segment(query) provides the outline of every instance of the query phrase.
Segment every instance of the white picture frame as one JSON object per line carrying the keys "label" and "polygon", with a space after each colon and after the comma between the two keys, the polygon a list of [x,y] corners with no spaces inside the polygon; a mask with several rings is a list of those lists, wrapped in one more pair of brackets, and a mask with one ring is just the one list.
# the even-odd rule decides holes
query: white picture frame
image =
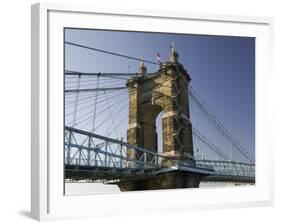
{"label": "white picture frame", "polygon": [[[272,173],[273,161],[270,134],[265,131],[271,122],[269,107],[267,107],[271,82],[273,76],[271,67],[273,42],[272,38],[273,19],[269,18],[207,14],[184,12],[175,12],[114,9],[98,9],[92,6],[68,5],[44,3],[32,4],[32,126],[32,164],[31,175],[32,179],[31,188],[31,214],[34,219],[40,220],[108,216],[143,213],[174,211],[183,211],[195,209],[256,206],[261,205],[270,205],[273,201]],[[61,95],[63,91],[62,79],[63,71],[63,46],[62,27],[99,28],[106,29],[171,32],[185,32],[188,26],[189,33],[218,35],[251,36],[256,37],[256,183],[254,187],[249,187],[210,189],[188,189],[160,191],[130,192],[115,194],[79,196],[63,196],[63,148],[60,138],[63,133],[63,107]],[[62,151],[54,150],[62,146]]]}

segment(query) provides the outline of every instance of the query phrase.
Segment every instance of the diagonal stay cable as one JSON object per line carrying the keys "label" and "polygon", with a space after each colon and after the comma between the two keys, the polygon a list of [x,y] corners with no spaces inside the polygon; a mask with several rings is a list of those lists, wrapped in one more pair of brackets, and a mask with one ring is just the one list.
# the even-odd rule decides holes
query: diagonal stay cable
{"label": "diagonal stay cable", "polygon": [[[81,96],[79,97],[79,101],[93,97],[94,97],[94,93],[96,92],[81,92],[80,94]],[[74,98],[75,100],[75,95],[77,94],[73,93],[75,94],[65,94],[65,104],[69,104],[69,103],[73,102]],[[111,90],[110,94],[115,95],[116,95],[116,92],[112,91]],[[118,93],[119,93],[123,91],[119,91]]]}
{"label": "diagonal stay cable", "polygon": [[[83,117],[83,120],[80,120],[78,123],[80,124],[85,122],[86,121],[87,121],[92,118],[93,115],[90,116],[86,118]],[[120,103],[125,102],[123,98],[122,97],[120,101],[120,97],[118,101],[117,99],[113,104],[120,105]],[[100,112],[99,110],[97,114],[103,114],[103,112],[104,112],[109,108],[107,107],[105,108],[103,108]],[[80,128],[82,129],[88,124],[86,123],[85,125]],[[97,129],[100,125],[99,123],[98,126],[94,129]],[[108,117],[107,116],[105,121],[107,121]]]}
{"label": "diagonal stay cable", "polygon": [[192,127],[193,134],[194,134],[203,142],[208,146],[215,152],[220,156],[226,160],[230,160],[230,157],[226,154],[220,149],[215,145],[199,132],[196,128]]}
{"label": "diagonal stay cable", "polygon": [[106,92],[104,91],[109,91],[120,90],[127,89],[127,87],[120,86],[118,87],[101,88],[97,88],[81,89],[70,89],[64,90],[65,93],[69,93],[82,92],[91,92],[102,91]]}
{"label": "diagonal stay cable", "polygon": [[[95,103],[84,106],[86,107],[79,108],[77,112],[79,112],[83,110],[93,106],[94,104]],[[111,97],[111,99],[114,98],[118,97],[116,96],[121,96],[123,94],[127,92],[122,92],[120,93],[115,95]],[[68,116],[74,113],[72,112],[68,113],[66,113],[65,116]],[[102,100],[97,103],[99,103],[105,102],[105,99]]]}
{"label": "diagonal stay cable", "polygon": [[[90,101],[93,101],[94,96],[92,96],[88,97],[86,99],[86,97],[82,99],[79,99],[79,106],[83,105],[88,103],[88,104],[92,102]],[[67,110],[72,108],[74,103],[74,101],[69,102],[65,103],[65,107]],[[114,98],[117,96],[121,95],[122,94],[126,92],[119,92],[119,94],[116,94],[114,91],[112,95],[111,93],[111,97]],[[106,97],[100,96],[98,101],[97,102],[97,103],[101,103],[104,102],[105,98]]]}
{"label": "diagonal stay cable", "polygon": [[[252,159],[248,152],[240,145],[238,141],[233,138],[227,130],[206,105],[204,102],[195,91],[193,87],[191,86],[190,85],[189,94],[194,101],[205,114],[207,117],[220,132],[223,136],[231,141],[233,145],[235,145],[239,152],[248,160],[252,162],[254,162],[254,159]],[[164,84],[159,84],[159,85],[164,87],[171,88],[170,86],[162,85]]]}
{"label": "diagonal stay cable", "polygon": [[[81,80],[80,83],[81,83],[80,87],[84,87],[86,85],[95,85],[97,83],[97,79],[93,80]],[[102,84],[119,83],[117,84],[121,83],[124,83],[124,81],[122,80],[108,79],[110,80],[103,80],[99,83]],[[78,81],[66,81],[65,84],[67,86],[70,88],[71,87],[75,87],[77,82]]]}
{"label": "diagonal stay cable", "polygon": [[[93,100],[94,96],[94,92],[91,92],[90,94],[79,98],[79,102],[81,105],[81,102],[91,100]],[[65,104],[66,106],[69,105],[73,104],[75,101],[74,102],[73,98],[71,98],[66,100],[65,99]]]}
{"label": "diagonal stay cable", "polygon": [[236,146],[237,150],[246,158],[251,162],[254,163],[255,161],[256,160],[252,159],[248,152],[234,139],[222,124],[214,115],[198,95],[197,93],[194,93],[194,89],[191,88],[190,91],[190,95],[191,97],[194,101],[204,113],[213,123],[217,129],[221,132],[221,134],[231,141],[234,146]]}
{"label": "diagonal stay cable", "polygon": [[115,124],[113,117],[110,103],[108,101],[107,95],[106,94],[108,93],[104,92],[105,96],[107,97],[105,98],[109,106],[108,109],[110,116],[110,117],[114,131],[116,135],[116,138],[118,138],[118,135]]}
{"label": "diagonal stay cable", "polygon": [[[128,113],[125,113],[125,117],[121,119],[119,119],[119,121],[116,125],[116,129],[118,126],[118,129],[120,125],[122,125],[125,120],[128,120]],[[111,130],[108,134],[107,132],[107,136],[110,136],[112,132]],[[126,108],[127,107],[129,103],[125,103],[127,104],[126,105],[121,107]],[[119,110],[122,111],[122,110],[123,109]]]}
{"label": "diagonal stay cable", "polygon": [[[122,112],[123,112],[123,109],[126,109],[127,110],[129,103],[128,101],[125,105],[124,105],[119,109],[117,114],[116,117],[120,115],[119,114],[123,115],[121,114],[123,114],[127,115],[123,118],[122,119],[118,119],[119,121],[116,125],[116,129],[118,128],[119,131],[120,129],[119,130],[120,125],[122,125],[124,121],[128,119],[128,114],[124,113],[120,113]],[[113,130],[111,130],[108,134],[107,132],[107,136],[110,136],[112,134]],[[122,133],[121,134],[122,136]]]}
{"label": "diagonal stay cable", "polygon": [[152,61],[146,60],[139,58],[134,57],[122,54],[117,53],[104,50],[100,49],[87,46],[71,42],[65,41],[65,44],[71,45],[73,46],[82,48],[95,51],[107,54],[111,54],[112,55],[121,57],[132,60],[141,61],[151,64],[160,65],[157,63]]}
{"label": "diagonal stay cable", "polygon": [[91,73],[81,72],[71,71],[69,72],[67,71],[64,73],[66,77],[67,76],[68,79],[76,79],[76,76],[80,75],[83,76],[84,79],[92,79],[92,78],[97,76],[101,76],[105,78],[109,78],[123,80],[128,80],[128,78],[121,77],[119,76],[124,76],[133,77],[138,75],[138,73],[99,73]]}
{"label": "diagonal stay cable", "polygon": [[[125,101],[123,101],[123,104],[121,101],[120,107],[116,112],[115,111],[113,115],[117,114],[118,113],[123,109],[127,107],[124,107],[129,103]],[[102,125],[106,122],[108,121],[109,116],[107,115],[104,120],[97,125],[96,130]]]}

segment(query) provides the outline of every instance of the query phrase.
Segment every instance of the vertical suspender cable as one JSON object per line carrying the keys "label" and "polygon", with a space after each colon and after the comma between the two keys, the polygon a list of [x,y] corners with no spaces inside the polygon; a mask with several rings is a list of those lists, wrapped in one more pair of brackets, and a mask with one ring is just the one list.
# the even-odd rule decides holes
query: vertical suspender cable
{"label": "vertical suspender cable", "polygon": [[[79,96],[79,92],[80,94],[79,90],[76,95],[75,104],[75,108],[73,118],[72,128],[73,127],[76,125],[76,117],[78,104]],[[77,85],[77,89],[80,89],[80,84],[81,74],[79,74],[78,79]]]}
{"label": "vertical suspender cable", "polygon": [[[95,126],[96,112],[97,103],[98,95],[98,90],[95,95],[95,99],[94,110],[93,118],[92,127],[92,134],[95,130]],[[96,88],[98,89],[99,86],[100,76],[99,74],[98,77]]]}
{"label": "vertical suspender cable", "polygon": [[[92,128],[92,134],[95,130],[95,126],[96,112],[97,103],[98,95],[98,90],[95,95],[94,111],[93,117]],[[97,79],[97,83],[96,88],[100,87],[99,86],[100,76],[100,72],[97,77],[98,81]],[[97,154],[96,150],[94,155],[95,165],[97,164]],[[89,138],[89,147],[91,146],[91,142]],[[89,152],[88,152],[89,154],[91,153]]]}

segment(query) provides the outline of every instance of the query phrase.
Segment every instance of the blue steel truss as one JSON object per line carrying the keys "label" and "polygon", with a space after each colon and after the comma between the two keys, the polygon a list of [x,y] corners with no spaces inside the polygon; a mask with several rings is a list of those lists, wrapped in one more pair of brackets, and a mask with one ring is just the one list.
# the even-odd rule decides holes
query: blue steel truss
{"label": "blue steel truss", "polygon": [[214,174],[205,178],[205,180],[214,181],[222,181],[222,180],[234,182],[236,181],[251,182],[255,182],[255,166],[254,164],[244,163],[229,161],[221,161],[201,160],[196,160],[196,166],[201,168],[210,169],[214,170]]}

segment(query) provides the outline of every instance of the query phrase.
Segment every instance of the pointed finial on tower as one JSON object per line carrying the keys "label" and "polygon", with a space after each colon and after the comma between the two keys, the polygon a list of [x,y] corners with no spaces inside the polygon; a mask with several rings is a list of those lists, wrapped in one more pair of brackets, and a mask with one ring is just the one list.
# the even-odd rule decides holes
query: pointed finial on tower
{"label": "pointed finial on tower", "polygon": [[140,66],[144,66],[144,59],[142,55],[141,57],[141,62]]}
{"label": "pointed finial on tower", "polygon": [[173,40],[171,43],[171,48],[172,52],[175,52],[176,51],[175,46],[175,44]]}
{"label": "pointed finial on tower", "polygon": [[171,43],[171,50],[170,61],[174,63],[177,63],[178,62],[178,58],[179,56],[177,52],[176,51],[175,44],[173,40]]}
{"label": "pointed finial on tower", "polygon": [[146,74],[147,70],[147,69],[144,64],[144,59],[142,55],[141,57],[141,61],[140,59],[141,64],[140,62],[139,74],[144,75]]}

